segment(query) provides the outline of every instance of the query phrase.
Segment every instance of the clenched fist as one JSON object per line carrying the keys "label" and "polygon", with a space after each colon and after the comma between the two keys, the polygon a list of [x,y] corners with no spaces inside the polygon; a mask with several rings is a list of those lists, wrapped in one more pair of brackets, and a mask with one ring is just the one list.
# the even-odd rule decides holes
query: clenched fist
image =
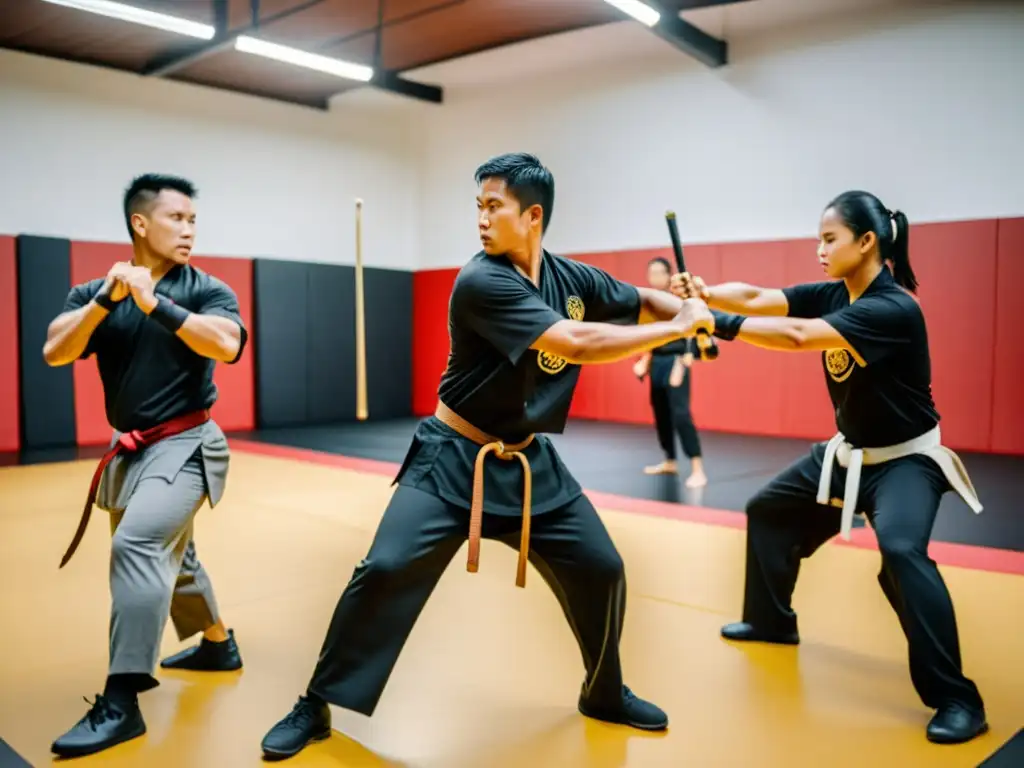
{"label": "clenched fist", "polygon": [[714,317],[707,305],[703,300],[695,298],[686,298],[683,302],[683,307],[674,320],[680,323],[686,328],[686,335],[691,336],[700,331],[705,331],[709,334],[713,333],[715,326]]}
{"label": "clenched fist", "polygon": [[107,297],[114,302],[119,302],[125,298],[129,292],[128,286],[124,280],[129,271],[136,267],[127,262],[116,262],[108,272],[104,283],[100,290],[99,294]]}
{"label": "clenched fist", "polygon": [[709,292],[703,280],[698,276],[692,275],[686,271],[672,276],[670,284],[670,291],[675,295],[684,299],[700,299],[706,301],[709,297]]}
{"label": "clenched fist", "polygon": [[129,269],[122,278],[138,307],[147,314],[156,306],[157,300],[155,293],[155,285],[149,268],[129,265]]}

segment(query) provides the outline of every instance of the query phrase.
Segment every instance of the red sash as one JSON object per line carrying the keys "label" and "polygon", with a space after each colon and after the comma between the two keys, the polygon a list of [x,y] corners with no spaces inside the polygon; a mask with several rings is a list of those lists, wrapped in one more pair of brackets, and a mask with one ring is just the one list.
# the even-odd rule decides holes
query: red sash
{"label": "red sash", "polygon": [[143,431],[134,430],[121,435],[118,440],[102,458],[94,473],[81,519],[72,540],[58,567],[63,568],[75,553],[85,533],[96,497],[103,472],[112,459],[122,451],[135,452],[142,448],[147,447],[165,438],[178,434],[206,423],[211,418],[209,410],[202,410],[182,415]]}

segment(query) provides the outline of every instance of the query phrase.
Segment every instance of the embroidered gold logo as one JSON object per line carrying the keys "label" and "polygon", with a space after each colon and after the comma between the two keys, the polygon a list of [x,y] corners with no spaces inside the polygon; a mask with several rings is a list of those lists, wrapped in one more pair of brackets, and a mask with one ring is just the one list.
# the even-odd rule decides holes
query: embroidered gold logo
{"label": "embroidered gold logo", "polygon": [[853,359],[845,349],[832,349],[825,352],[825,364],[830,377],[837,382],[843,382],[851,375],[854,366]]}
{"label": "embroidered gold logo", "polygon": [[567,313],[569,318],[576,321],[582,321],[585,313],[585,307],[583,302],[578,296],[572,295],[567,299],[566,306]]}
{"label": "embroidered gold logo", "polygon": [[[537,354],[537,363],[541,370],[548,374],[552,375],[557,373],[564,369],[567,364],[566,359],[551,353],[542,351]],[[581,321],[585,314],[585,306],[582,300],[578,296],[570,295],[566,302],[566,311],[569,318],[576,321]]]}
{"label": "embroidered gold logo", "polygon": [[555,374],[559,372],[566,366],[567,362],[564,358],[545,351],[539,351],[537,357],[538,365],[543,372],[550,374]]}

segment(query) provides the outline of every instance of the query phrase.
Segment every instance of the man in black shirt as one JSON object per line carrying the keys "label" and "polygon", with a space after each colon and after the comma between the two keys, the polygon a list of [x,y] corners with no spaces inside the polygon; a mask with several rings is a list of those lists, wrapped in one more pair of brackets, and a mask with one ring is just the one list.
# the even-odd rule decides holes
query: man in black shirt
{"label": "man in black shirt", "polygon": [[667,717],[658,707],[634,696],[623,683],[619,652],[626,593],[623,563],[594,508],[543,432],[563,432],[581,364],[619,360],[714,325],[705,303],[619,282],[600,270],[544,251],[540,242],[551,216],[554,185],[551,173],[529,154],[511,154],[492,159],[477,170],[479,225],[483,248],[459,271],[449,305],[450,356],[440,383],[438,411],[420,423],[396,480],[398,486],[382,518],[369,553],[358,565],[336,608],[306,694],[263,740],[264,755],[277,759],[297,754],[307,743],[330,736],[330,704],[372,715],[400,652],[434,586],[469,533],[469,571],[476,571],[482,536],[521,548],[517,584],[525,584],[527,556],[554,591],[578,639],[586,674],[577,706],[584,715],[653,731],[667,728]]}
{"label": "man in black shirt", "polygon": [[879,583],[898,617],[908,642],[911,678],[923,702],[937,711],[927,728],[928,739],[940,743],[964,742],[987,730],[984,704],[974,683],[963,674],[955,616],[950,596],[935,563],[928,557],[928,543],[942,494],[954,489],[976,513],[982,509],[959,457],[940,443],[939,417],[932,399],[929,348],[924,315],[911,293],[918,285],[909,261],[909,233],[906,215],[889,212],[874,195],[853,190],[831,202],[822,216],[818,254],[825,273],[834,280],[774,290],[733,283],[709,287],[688,275],[676,276],[673,289],[681,296],[703,296],[713,308],[739,314],[716,313],[716,335],[769,349],[821,351],[827,386],[836,413],[837,435],[788,468],[749,501],[744,620],[723,627],[722,634],[732,640],[798,644],[797,617],[790,604],[801,562],[838,532],[848,539],[855,512],[865,514],[875,530],[882,556]]}
{"label": "man in black shirt", "polygon": [[189,265],[194,233],[193,185],[184,179],[148,174],[135,179],[124,195],[124,214],[135,252],[131,263],[116,263],[105,277],[72,287],[62,312],[50,325],[43,353],[48,364],[59,367],[95,354],[104,390],[107,419],[115,431],[111,447],[96,470],[79,527],[60,566],[66,565],[84,534],[93,502],[110,513],[112,533],[110,579],[112,606],[108,676],[103,696],[98,695],[89,712],[51,747],[62,758],[95,753],[146,733],[136,694],[158,685],[152,674],[169,611],[180,640],[202,632],[202,643],[164,660],[163,667],[190,670],[235,670],[242,665],[237,645],[220,618],[209,577],[197,559],[192,536],[194,516],[207,498],[213,507],[222,497],[230,458],[226,438],[209,414],[218,394],[212,377],[216,361],[232,363],[241,358],[247,339],[236,296],[225,283]]}

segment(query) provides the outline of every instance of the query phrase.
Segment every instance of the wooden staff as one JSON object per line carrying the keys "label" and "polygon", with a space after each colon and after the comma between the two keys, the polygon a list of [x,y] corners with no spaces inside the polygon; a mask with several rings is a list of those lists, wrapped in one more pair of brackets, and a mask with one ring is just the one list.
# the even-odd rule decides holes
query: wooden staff
{"label": "wooden staff", "polygon": [[356,240],[355,263],[355,297],[356,319],[355,323],[356,339],[356,417],[360,422],[368,419],[366,364],[365,331],[364,294],[362,248],[362,199],[357,198],[355,202],[355,228]]}

